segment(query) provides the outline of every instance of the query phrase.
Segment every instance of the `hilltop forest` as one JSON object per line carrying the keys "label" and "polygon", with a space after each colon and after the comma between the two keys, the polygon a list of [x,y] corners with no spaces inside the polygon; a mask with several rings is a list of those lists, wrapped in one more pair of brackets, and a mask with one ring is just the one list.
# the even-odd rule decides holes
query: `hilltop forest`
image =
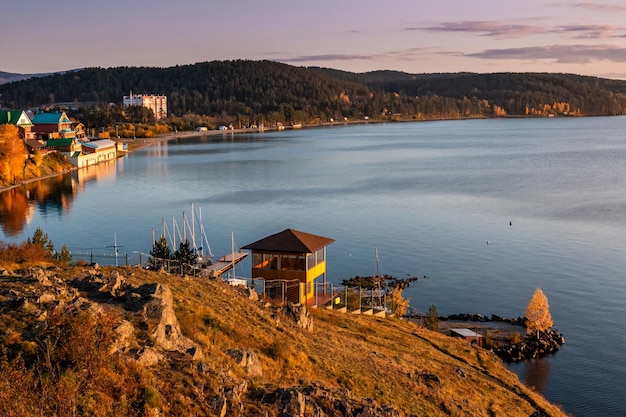
{"label": "hilltop forest", "polygon": [[86,125],[100,127],[131,121],[119,109],[123,95],[128,95],[131,90],[137,94],[163,94],[167,96],[170,121],[190,115],[210,117],[218,123],[233,123],[237,128],[257,124],[296,123],[318,123],[336,120],[367,118],[379,120],[421,120],[515,116],[528,117],[621,115],[626,114],[626,82],[569,74],[529,73],[501,73],[487,74],[465,73],[414,74],[392,71],[357,73],[314,67],[299,67],[268,61],[237,60],[208,62],[164,68],[144,67],[90,68],[11,82],[0,86],[0,104],[3,108],[22,109],[58,106],[89,108],[76,114]]}

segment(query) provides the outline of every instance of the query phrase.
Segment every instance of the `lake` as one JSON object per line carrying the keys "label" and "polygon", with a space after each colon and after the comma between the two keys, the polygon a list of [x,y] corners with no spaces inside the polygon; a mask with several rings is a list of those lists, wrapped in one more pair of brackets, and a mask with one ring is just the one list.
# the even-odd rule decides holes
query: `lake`
{"label": "lake", "polygon": [[[374,275],[378,250],[380,273],[398,276],[415,275],[423,278],[404,291],[414,308],[425,312],[434,303],[440,315],[475,313],[513,317],[522,315],[536,287],[541,287],[549,300],[555,328],[563,334],[567,343],[554,356],[509,366],[524,381],[575,416],[625,416],[626,368],[624,311],[626,307],[626,118],[620,117],[585,118],[507,119],[353,125],[241,135],[226,134],[174,140],[146,147],[113,162],[0,193],[0,240],[22,242],[40,226],[58,247],[66,243],[76,258],[109,255],[96,261],[113,264],[113,245],[119,246],[119,262],[135,262],[151,249],[153,228],[160,235],[163,220],[171,225],[172,215],[180,221],[183,211],[200,208],[212,251],[217,257],[230,252],[232,232],[237,248],[288,228],[334,238],[335,242],[328,247],[328,279],[336,283],[355,275]],[[249,259],[238,266],[237,275],[250,275]]]}

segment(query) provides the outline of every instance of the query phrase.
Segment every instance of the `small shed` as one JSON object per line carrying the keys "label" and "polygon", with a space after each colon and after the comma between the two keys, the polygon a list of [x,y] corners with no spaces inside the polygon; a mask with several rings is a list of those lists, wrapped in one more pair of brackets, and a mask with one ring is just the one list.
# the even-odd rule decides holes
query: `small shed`
{"label": "small shed", "polygon": [[450,336],[464,339],[471,342],[477,343],[479,346],[482,345],[482,335],[476,332],[466,328],[449,328]]}
{"label": "small shed", "polygon": [[252,251],[252,265],[251,278],[263,278],[267,283],[278,282],[286,282],[298,284],[294,286],[288,286],[293,290],[287,291],[283,288],[281,296],[286,302],[305,303],[314,298],[315,292],[315,284],[320,280],[326,285],[326,247],[335,240],[291,229],[287,229],[281,232],[268,236],[260,240],[247,245],[241,248]]}

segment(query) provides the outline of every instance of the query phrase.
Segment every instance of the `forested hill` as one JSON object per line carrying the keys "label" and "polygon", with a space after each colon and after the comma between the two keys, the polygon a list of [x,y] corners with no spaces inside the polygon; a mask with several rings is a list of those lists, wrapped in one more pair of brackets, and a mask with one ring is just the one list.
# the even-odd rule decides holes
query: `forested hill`
{"label": "forested hill", "polygon": [[413,74],[391,71],[356,73],[320,68],[299,67],[268,61],[252,61],[239,60],[209,62],[165,68],[143,67],[93,68],[8,83],[0,86],[0,105],[5,108],[32,108],[57,103],[121,103],[122,96],[130,93],[167,94],[169,114],[177,116],[192,113],[248,123],[261,122],[311,122],[332,119],[369,117],[376,119],[425,119],[504,116],[619,115],[626,113],[626,82],[567,74],[511,73],[484,74],[464,73],[442,74]]}
{"label": "forested hill", "polygon": [[375,90],[381,90],[411,97],[443,97],[458,100],[474,99],[485,100],[500,107],[509,115],[526,115],[534,109],[538,111],[544,110],[546,104],[552,107],[548,112],[559,113],[554,107],[555,103],[567,103],[571,114],[590,115],[617,115],[626,113],[626,81],[559,73],[491,73],[487,74],[469,73],[450,73],[412,74],[395,71],[378,71],[363,73],[353,73],[323,68],[311,68],[313,71],[349,82],[358,83]]}

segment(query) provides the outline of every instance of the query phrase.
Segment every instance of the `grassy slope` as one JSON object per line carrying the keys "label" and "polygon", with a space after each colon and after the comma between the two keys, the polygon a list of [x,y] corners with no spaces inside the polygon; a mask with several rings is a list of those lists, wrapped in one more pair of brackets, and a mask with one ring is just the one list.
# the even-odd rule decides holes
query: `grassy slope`
{"label": "grassy slope", "polygon": [[[347,388],[356,398],[373,398],[382,405],[393,405],[404,412],[430,416],[475,415],[529,416],[537,407],[552,416],[565,415],[538,394],[527,388],[490,352],[472,347],[465,342],[450,338],[397,319],[380,319],[369,316],[344,315],[323,310],[313,310],[314,329],[310,332],[297,328],[291,320],[276,314],[272,308],[236,295],[238,290],[222,283],[154,274],[135,269],[127,281],[136,284],[156,281],[169,285],[174,294],[176,312],[184,332],[202,345],[213,375],[221,375],[226,368],[236,373],[238,378],[246,379],[241,370],[236,369],[224,352],[233,348],[252,348],[261,358],[264,374],[253,381],[254,385],[265,389],[317,383],[329,388]],[[441,384],[430,383],[418,375],[437,375]],[[208,384],[217,390],[224,383],[223,378],[216,377]]]}
{"label": "grassy slope", "polygon": [[[174,308],[183,333],[201,346],[203,353],[202,372],[197,371],[198,365],[187,355],[169,354],[159,366],[124,372],[103,365],[97,373],[109,377],[109,384],[98,385],[104,377],[91,378],[89,398],[107,399],[112,410],[124,385],[128,391],[144,390],[144,402],[161,409],[161,415],[212,415],[210,400],[245,383],[247,388],[237,415],[277,415],[277,407],[271,399],[278,388],[322,386],[330,396],[328,409],[336,409],[336,400],[352,399],[361,403],[373,398],[380,406],[392,406],[407,415],[436,416],[529,416],[539,409],[547,416],[565,416],[561,410],[524,385],[490,352],[399,319],[342,314],[321,309],[311,311],[314,325],[311,331],[301,329],[277,307],[245,297],[241,289],[229,286],[222,281],[172,276],[132,267],[116,268],[129,284],[136,286],[157,282],[170,287],[174,298]],[[0,348],[21,346],[32,354],[35,344],[24,339],[31,326],[41,327],[41,317],[33,321],[32,309],[0,308]],[[0,280],[0,307],[20,305],[9,299],[23,292],[35,300],[43,293],[54,293],[71,301],[73,292],[48,286],[40,286],[30,278],[21,283],[20,272],[5,274]],[[227,349],[252,349],[258,356],[263,369],[263,375],[251,377],[226,354]],[[69,283],[76,277],[92,269],[78,266],[60,268],[48,265],[48,274]],[[122,310],[120,305],[108,304],[103,308],[119,317],[141,322],[141,314]],[[135,323],[138,332],[135,346],[150,345],[145,329]],[[0,271],[27,267],[10,262],[0,262]],[[104,267],[98,273],[108,277],[113,267]],[[58,317],[57,312],[50,312],[48,318]]]}

